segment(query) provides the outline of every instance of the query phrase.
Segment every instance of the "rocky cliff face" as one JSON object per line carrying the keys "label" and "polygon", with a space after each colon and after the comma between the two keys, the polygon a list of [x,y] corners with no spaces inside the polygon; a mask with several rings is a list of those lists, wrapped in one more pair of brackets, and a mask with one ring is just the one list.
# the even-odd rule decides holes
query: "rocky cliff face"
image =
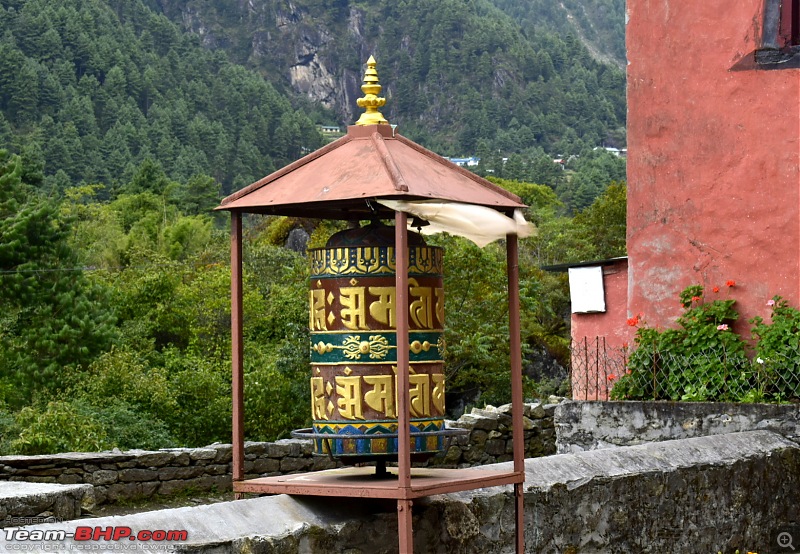
{"label": "rocky cliff face", "polygon": [[[360,75],[351,68],[360,68],[370,53],[370,46],[364,35],[364,13],[356,7],[349,7],[345,17],[323,21],[304,5],[293,1],[267,0],[239,0],[223,10],[189,0],[162,0],[158,5],[166,15],[200,38],[203,44],[209,48],[226,50],[238,62],[257,68],[272,81],[282,82],[296,93],[335,111],[343,121],[353,121],[355,109],[355,99],[360,96]],[[341,64],[341,44],[346,44],[356,63]]]}

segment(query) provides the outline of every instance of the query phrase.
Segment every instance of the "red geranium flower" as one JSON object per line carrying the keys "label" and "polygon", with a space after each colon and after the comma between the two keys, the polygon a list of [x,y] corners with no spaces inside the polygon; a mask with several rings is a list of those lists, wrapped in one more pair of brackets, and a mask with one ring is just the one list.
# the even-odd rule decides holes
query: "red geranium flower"
{"label": "red geranium flower", "polygon": [[727,287],[734,287],[735,285],[735,281],[733,280],[729,280],[725,283]]}
{"label": "red geranium flower", "polygon": [[718,293],[720,290],[721,289],[717,286],[716,286],[711,290],[715,293]]}

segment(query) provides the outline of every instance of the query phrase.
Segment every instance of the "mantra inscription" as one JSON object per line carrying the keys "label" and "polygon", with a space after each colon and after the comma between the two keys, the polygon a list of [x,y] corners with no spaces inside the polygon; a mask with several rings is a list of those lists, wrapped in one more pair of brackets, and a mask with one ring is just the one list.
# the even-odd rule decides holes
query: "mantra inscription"
{"label": "mantra inscription", "polygon": [[[312,270],[309,294],[309,320],[312,375],[310,379],[311,405],[314,432],[322,436],[332,436],[332,440],[314,439],[316,453],[332,452],[336,455],[396,454],[396,438],[380,436],[397,432],[398,403],[397,350],[397,313],[394,247],[361,245],[311,250]],[[409,343],[401,346],[409,351],[409,407],[412,431],[424,433],[435,433],[444,429],[445,400],[445,381],[443,373],[444,344],[444,291],[442,283],[442,251],[438,248],[414,245],[410,249],[408,291]],[[412,441],[413,451],[435,453],[443,448],[442,438],[434,435],[422,435]]]}
{"label": "mantra inscription", "polygon": [[[349,279],[316,279],[309,293],[309,328],[312,332],[334,330],[347,330],[354,331],[376,329],[396,329],[396,290],[393,277],[360,278],[353,277]],[[409,279],[409,329],[442,329],[444,324],[444,290],[441,284],[441,278],[418,277]]]}
{"label": "mantra inscription", "polygon": [[[336,419],[355,420],[367,420],[390,419],[397,417],[397,367],[392,365],[390,374],[376,374],[373,368],[355,367],[334,367],[316,366],[313,371],[315,375],[311,379],[311,404],[313,419],[317,421]],[[436,364],[421,364],[414,367],[409,377],[410,412],[412,417],[424,418],[444,414],[444,376],[436,371]]]}

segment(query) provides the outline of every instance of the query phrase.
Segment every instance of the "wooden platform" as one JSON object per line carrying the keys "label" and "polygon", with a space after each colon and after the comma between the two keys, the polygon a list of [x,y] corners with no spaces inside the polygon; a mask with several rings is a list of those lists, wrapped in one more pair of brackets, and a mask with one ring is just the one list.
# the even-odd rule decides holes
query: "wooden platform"
{"label": "wooden platform", "polygon": [[447,469],[415,468],[411,470],[410,489],[399,488],[396,468],[390,468],[388,475],[384,477],[376,476],[374,467],[348,467],[333,470],[253,479],[233,483],[233,492],[248,493],[304,495],[342,497],[376,498],[405,500],[434,495],[488,487],[522,483],[524,479],[524,472],[503,472],[475,469]]}

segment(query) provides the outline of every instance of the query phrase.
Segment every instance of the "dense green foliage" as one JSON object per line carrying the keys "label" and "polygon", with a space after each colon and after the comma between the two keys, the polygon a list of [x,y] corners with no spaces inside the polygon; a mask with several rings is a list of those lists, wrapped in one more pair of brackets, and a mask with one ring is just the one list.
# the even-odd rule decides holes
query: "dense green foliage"
{"label": "dense green foliage", "polygon": [[790,306],[778,296],[767,302],[772,308],[770,324],[759,316],[751,320],[754,344],[747,343],[733,328],[739,318],[734,299],[728,296],[736,284],[730,280],[726,284],[727,293],[721,293],[721,287],[713,287],[709,296],[701,285],[688,286],[679,296],[685,312],[676,320],[680,328],[662,329],[648,327],[639,315],[629,319],[628,324],[637,326],[635,345],[627,361],[626,375],[608,377],[614,382],[610,397],[614,399],[706,401],[775,402],[796,401],[800,396],[800,380],[797,375],[800,364],[800,310]]}
{"label": "dense green foliage", "polygon": [[210,175],[227,190],[240,187],[320,146],[322,140],[313,123],[259,76],[229,62],[223,55],[205,50],[194,35],[181,33],[173,23],[136,0],[69,0],[2,0],[0,8],[0,143],[43,163],[47,187],[59,189],[81,182],[107,184],[107,193],[130,181],[138,165],[147,158],[156,161],[171,178],[184,181],[198,174]]}
{"label": "dense green foliage", "polygon": [[800,399],[800,317],[800,309],[789,306],[787,301],[776,295],[768,304],[772,310],[769,324],[762,317],[756,317],[751,320],[753,338],[757,340],[755,351],[755,366],[759,387],[757,391],[761,398],[773,398],[779,400]]}
{"label": "dense green foliage", "polygon": [[557,2],[550,0],[490,0],[494,4],[513,17],[524,30],[535,30],[542,27],[555,31],[562,36],[576,34],[589,44],[594,52],[599,56],[612,59],[623,68],[626,61],[625,38],[625,0],[564,0]]}
{"label": "dense green foliage", "polygon": [[494,154],[486,147],[486,143],[482,141],[479,153],[481,160],[476,169],[476,173],[485,177],[494,177],[549,185],[557,194],[560,201],[569,212],[573,213],[588,207],[612,182],[624,182],[626,178],[626,163],[624,159],[599,148],[582,151],[580,155],[570,156],[568,160],[557,163],[549,156],[543,154],[528,159],[518,154],[513,154],[504,161],[498,154]]}
{"label": "dense green foliage", "polygon": [[[199,183],[170,181],[152,162],[143,162],[115,196],[107,200],[102,185],[71,187],[60,200],[46,199],[25,180],[41,178],[22,158],[3,153],[0,169],[0,255],[3,284],[0,311],[0,451],[32,454],[65,450],[201,445],[230,439],[230,276],[227,233],[212,215],[197,212],[197,198],[188,199]],[[307,260],[281,246],[289,230],[298,226],[313,228],[312,243],[324,242],[337,226],[287,218],[253,216],[247,220],[244,260],[246,434],[250,440],[273,440],[306,423],[308,412]],[[509,394],[505,251],[498,243],[482,249],[461,239],[441,235],[430,240],[447,248],[446,286],[449,317],[446,371],[450,390],[471,402],[507,402]],[[496,180],[525,199],[542,234],[521,241],[522,330],[525,348],[543,347],[564,362],[568,340],[564,315],[568,302],[563,276],[539,270],[543,252],[585,256],[602,251],[582,222],[567,216],[551,187],[523,182]],[[559,383],[526,382],[529,396],[555,391]],[[620,196],[603,195],[584,215]],[[152,182],[161,183],[161,193],[153,191]]]}
{"label": "dense green foliage", "polygon": [[[707,302],[702,285],[693,285],[681,292],[680,301],[685,311],[677,321],[679,329],[654,329],[643,324],[637,331],[635,341],[636,345],[628,360],[628,373],[620,378],[612,390],[612,398],[647,398],[701,401],[736,399],[740,391],[747,389],[747,360],[744,340],[730,328],[739,317],[734,307],[735,299],[715,297]],[[638,317],[628,323],[639,325]]]}
{"label": "dense green foliage", "polygon": [[21,392],[62,382],[63,369],[86,363],[109,346],[114,338],[114,316],[107,308],[103,291],[86,279],[81,271],[61,271],[75,265],[77,259],[68,242],[68,222],[58,218],[58,203],[41,196],[33,186],[40,176],[26,171],[21,159],[0,149],[0,304],[3,308],[0,323],[0,370],[9,377],[7,383]]}

